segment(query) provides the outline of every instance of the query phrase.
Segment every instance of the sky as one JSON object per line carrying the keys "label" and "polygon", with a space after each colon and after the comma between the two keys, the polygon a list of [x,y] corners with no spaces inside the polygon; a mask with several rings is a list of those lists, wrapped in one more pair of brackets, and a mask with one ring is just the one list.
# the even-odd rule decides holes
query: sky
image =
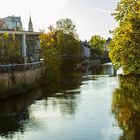
{"label": "sky", "polygon": [[117,25],[116,21],[114,19],[111,15],[111,13],[113,13],[117,3],[120,0],[2,0],[1,3],[0,14],[0,18],[1,18],[13,15],[17,16],[21,16],[22,21],[24,30],[25,29],[26,31],[28,28],[29,17],[31,16],[32,18],[34,30],[37,31],[40,29],[45,29],[47,33],[47,28],[51,25],[55,25],[56,21],[57,21],[62,18],[71,18],[73,22],[74,22],[76,26],[77,32],[82,40],[89,40],[91,36],[95,35],[99,35],[106,38],[111,37],[110,33],[109,35],[109,30],[113,30]]}

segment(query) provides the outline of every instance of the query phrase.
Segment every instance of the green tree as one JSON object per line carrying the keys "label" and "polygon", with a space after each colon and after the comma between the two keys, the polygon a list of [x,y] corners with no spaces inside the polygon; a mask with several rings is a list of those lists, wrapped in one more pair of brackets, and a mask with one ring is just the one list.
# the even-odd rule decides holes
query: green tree
{"label": "green tree", "polygon": [[89,42],[89,46],[91,47],[93,56],[98,56],[102,55],[105,51],[105,46],[106,40],[104,38],[97,35],[93,35],[95,36],[92,36]]}
{"label": "green tree", "polygon": [[76,32],[76,27],[72,20],[68,18],[64,19],[61,19],[56,22],[56,30],[60,30],[64,32],[64,34],[68,34],[74,36],[72,37],[78,38],[78,34]]}
{"label": "green tree", "polygon": [[74,57],[73,58],[77,57],[81,57],[82,49],[80,43],[80,41],[79,41],[73,37],[74,36],[70,34],[66,34],[62,31],[58,31],[55,33],[57,42],[57,47],[59,48],[60,54],[61,56],[72,57],[70,58]]}
{"label": "green tree", "polygon": [[41,49],[42,55],[44,59],[45,60],[49,58],[47,57],[54,55],[54,54],[58,56],[56,57],[60,56],[72,58],[73,56],[74,60],[77,57],[81,57],[82,53],[82,49],[81,46],[80,41],[74,38],[73,35],[64,33],[64,31],[62,30],[56,30],[52,31],[49,31],[46,35],[44,32],[41,36],[40,34],[41,45]]}
{"label": "green tree", "polygon": [[41,54],[44,60],[44,62],[45,68],[43,74],[43,78],[45,74],[45,76],[48,81],[49,82],[53,80],[59,79],[60,74],[60,70],[63,66],[67,66],[64,64],[67,64],[72,65],[69,63],[71,59],[72,60],[73,60],[75,64],[78,60],[79,62],[79,57],[81,57],[82,49],[80,45],[80,41],[76,40],[71,34],[66,34],[61,30],[51,30],[47,33],[44,33],[40,35],[41,47]]}
{"label": "green tree", "polygon": [[115,29],[113,33],[113,37],[109,45],[110,51],[109,55],[113,63],[117,69],[120,68],[122,68],[124,72],[124,74],[140,74],[140,58],[139,60],[140,52],[140,9],[140,1],[134,0],[121,0],[118,4],[116,10],[116,12],[112,15],[114,15],[116,20],[119,22],[119,26]]}
{"label": "green tree", "polygon": [[10,35],[6,33],[0,37],[0,63],[3,64],[7,64],[11,63],[9,64],[20,63],[21,61],[21,54],[19,41],[17,41],[14,34]]}
{"label": "green tree", "polygon": [[[41,49],[41,56],[44,60],[44,70],[42,72],[42,79],[45,79],[45,83],[42,82],[41,84],[46,84],[46,82],[49,82],[54,81],[54,83],[57,83],[56,79],[59,79],[59,68],[61,64],[60,62],[61,62],[60,60],[58,48],[57,47],[56,48],[57,44],[55,37],[55,32],[51,30],[50,29],[48,33],[43,33],[40,35]],[[45,86],[47,85],[42,85]]]}

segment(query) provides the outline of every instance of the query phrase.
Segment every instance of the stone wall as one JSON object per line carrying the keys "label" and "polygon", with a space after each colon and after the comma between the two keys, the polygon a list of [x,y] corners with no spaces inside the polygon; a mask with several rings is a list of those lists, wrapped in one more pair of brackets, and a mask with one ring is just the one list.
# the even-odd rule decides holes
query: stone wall
{"label": "stone wall", "polygon": [[28,92],[28,88],[30,90],[36,88],[38,83],[37,82],[40,76],[41,72],[41,68],[38,68],[36,69],[25,71],[14,72],[12,79],[13,77],[12,81],[11,78],[12,74],[10,73],[8,73],[0,74],[0,98],[5,98],[9,96],[11,96],[22,93],[23,92]]}
{"label": "stone wall", "polygon": [[[38,69],[30,70],[26,71],[14,72],[14,77],[15,75],[16,82],[21,82],[25,83],[23,82],[29,83],[34,81],[40,76],[41,68],[36,68]],[[3,84],[8,85],[8,81],[9,83],[11,73],[3,73],[5,74],[0,74],[0,82],[5,83]]]}

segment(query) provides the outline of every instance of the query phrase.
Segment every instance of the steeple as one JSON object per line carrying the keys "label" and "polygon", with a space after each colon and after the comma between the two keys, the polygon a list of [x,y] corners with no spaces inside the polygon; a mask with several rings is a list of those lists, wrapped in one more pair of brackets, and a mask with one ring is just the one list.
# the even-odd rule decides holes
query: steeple
{"label": "steeple", "polygon": [[31,15],[30,17],[28,27],[28,31],[33,32],[33,26],[31,18]]}

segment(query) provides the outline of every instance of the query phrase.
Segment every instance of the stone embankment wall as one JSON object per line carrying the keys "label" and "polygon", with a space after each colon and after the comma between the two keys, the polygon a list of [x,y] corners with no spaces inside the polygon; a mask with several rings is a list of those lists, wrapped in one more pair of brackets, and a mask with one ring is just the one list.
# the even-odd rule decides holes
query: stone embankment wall
{"label": "stone embankment wall", "polygon": [[[41,71],[41,68],[38,68],[36,69],[24,71],[14,72],[14,75],[16,83],[24,83],[22,84],[27,83],[32,83],[38,79],[40,75]],[[0,76],[0,83],[5,86],[8,86],[9,85],[11,81],[10,80],[11,73],[1,73]]]}
{"label": "stone embankment wall", "polygon": [[37,69],[25,71],[23,72],[19,71],[21,72],[14,72],[14,74],[11,79],[11,75],[10,73],[0,74],[0,100],[2,99],[6,99],[6,98],[24,94],[27,94],[31,92],[32,91],[33,91],[38,88],[39,84],[39,79],[41,72],[41,68],[37,68]]}

